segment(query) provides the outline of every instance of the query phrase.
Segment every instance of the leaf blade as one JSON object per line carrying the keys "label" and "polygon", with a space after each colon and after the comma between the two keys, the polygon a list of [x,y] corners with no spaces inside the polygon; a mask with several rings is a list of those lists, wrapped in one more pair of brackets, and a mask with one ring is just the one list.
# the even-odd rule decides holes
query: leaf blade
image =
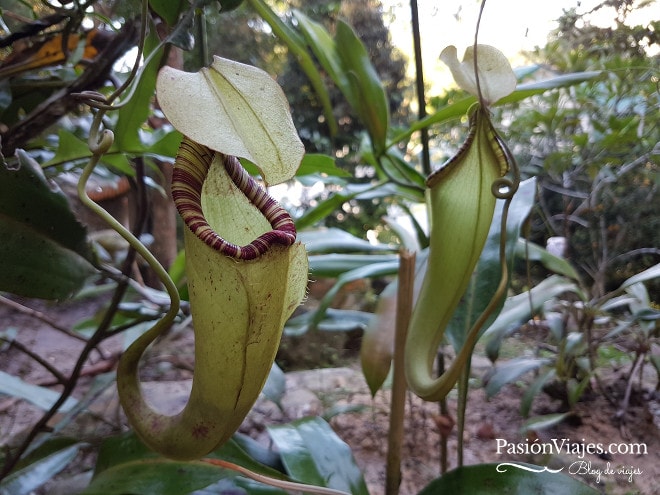
{"label": "leaf blade", "polygon": [[353,99],[348,101],[358,114],[369,131],[375,150],[380,151],[384,150],[390,119],[386,93],[378,75],[369,58],[367,50],[353,29],[345,22],[339,21],[337,25],[336,36],[337,49],[351,89],[351,93],[344,95]]}
{"label": "leaf blade", "polygon": [[310,417],[288,424],[267,427],[269,432],[281,455],[285,466],[290,475],[300,481],[341,490],[357,495],[368,495],[365,481],[353,458],[348,445],[339,438],[325,421],[317,417]]}
{"label": "leaf blade", "polygon": [[64,195],[58,190],[53,190],[47,181],[39,165],[22,150],[18,150],[19,168],[12,170],[0,165],[0,237],[3,241],[0,245],[0,258],[6,263],[0,273],[0,289],[24,296],[48,299],[66,299],[77,291],[94,271],[92,264],[94,255],[87,241],[86,229],[75,218]]}
{"label": "leaf blade", "polygon": [[81,444],[77,443],[72,445],[67,441],[64,448],[55,450],[54,452],[46,452],[46,455],[11,473],[0,482],[0,495],[27,495],[51,479],[73,461],[80,449]]}
{"label": "leaf blade", "polygon": [[[523,463],[515,463],[523,468],[519,469],[511,467],[497,469],[498,464],[479,464],[457,468],[434,480],[421,491],[418,495],[431,495],[441,493],[468,493],[472,495],[489,495],[495,493],[505,493],[511,495],[526,495],[532,493],[542,495],[564,494],[581,495],[598,495],[600,492],[577,480],[563,474],[546,472],[544,467]],[[539,472],[524,471],[524,467],[538,470]]]}
{"label": "leaf blade", "polygon": [[[0,370],[0,393],[23,399],[44,410],[48,410],[60,397],[59,393],[44,387],[31,384],[19,378],[4,372]],[[58,409],[62,412],[67,412],[78,403],[74,398],[70,398]]]}

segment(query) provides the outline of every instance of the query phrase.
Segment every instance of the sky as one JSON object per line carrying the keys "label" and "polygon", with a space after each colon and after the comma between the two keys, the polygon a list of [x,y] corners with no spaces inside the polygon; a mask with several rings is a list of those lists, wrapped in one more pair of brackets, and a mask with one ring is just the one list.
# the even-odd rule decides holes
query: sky
{"label": "sky", "polygon": [[[545,45],[548,33],[557,27],[556,21],[564,10],[580,5],[578,12],[589,11],[603,0],[488,0],[483,13],[479,35],[479,42],[495,46],[507,56],[514,66],[524,64],[519,54],[521,50],[530,50],[537,46]],[[461,59],[465,48],[473,43],[475,26],[481,1],[476,0],[418,0],[425,78],[432,86],[432,94],[438,92],[439,88],[451,84],[451,78],[447,69],[437,58],[446,45],[456,45]],[[381,0],[385,12],[390,14],[390,30],[393,43],[412,59],[412,40],[410,2],[406,0]],[[654,5],[635,14],[630,20],[634,23],[643,23],[660,18],[660,1]],[[596,15],[590,21],[597,25],[604,26],[610,23],[611,15]],[[412,63],[409,70],[414,70]]]}

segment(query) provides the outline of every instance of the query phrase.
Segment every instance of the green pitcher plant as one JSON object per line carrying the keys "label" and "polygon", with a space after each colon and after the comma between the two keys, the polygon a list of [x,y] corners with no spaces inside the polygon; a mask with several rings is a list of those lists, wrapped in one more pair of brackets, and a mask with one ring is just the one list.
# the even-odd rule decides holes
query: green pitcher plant
{"label": "green pitcher plant", "polygon": [[[446,329],[468,286],[486,241],[493,217],[497,198],[510,200],[517,187],[517,171],[513,180],[506,178],[513,160],[506,146],[493,126],[488,106],[515,90],[516,78],[507,60],[501,52],[487,45],[477,45],[476,54],[473,46],[468,48],[462,63],[458,63],[455,47],[451,46],[442,51],[441,58],[449,66],[458,85],[479,98],[469,111],[469,133],[463,145],[454,156],[427,178],[427,197],[430,231],[430,239],[427,268],[410,322],[405,351],[405,372],[410,389],[423,399],[436,401],[446,396],[456,383],[471,354],[484,322],[506,288],[506,264],[504,259],[505,227],[501,231],[502,280],[496,294],[484,313],[467,333],[464,344],[449,368],[439,377],[433,377],[433,366]],[[507,218],[503,214],[503,226]]]}
{"label": "green pitcher plant", "polygon": [[[158,324],[135,341],[122,356],[117,373],[117,384],[121,403],[130,423],[140,438],[155,451],[174,460],[193,460],[204,456],[229,439],[237,429],[261,392],[273,363],[285,322],[306,295],[308,264],[305,247],[297,241],[292,217],[244,170],[236,154],[261,164],[265,179],[273,169],[278,181],[292,177],[302,158],[303,148],[295,132],[284,96],[279,87],[265,72],[238,63],[216,58],[212,66],[194,74],[164,67],[159,75],[157,91],[160,106],[172,124],[184,134],[175,162],[172,183],[172,197],[185,225],[184,240],[188,286],[195,341],[195,365],[191,393],[185,408],[177,415],[165,415],[154,409],[144,398],[138,375],[140,357],[165,328]],[[265,135],[269,138],[266,144],[255,142]]]}

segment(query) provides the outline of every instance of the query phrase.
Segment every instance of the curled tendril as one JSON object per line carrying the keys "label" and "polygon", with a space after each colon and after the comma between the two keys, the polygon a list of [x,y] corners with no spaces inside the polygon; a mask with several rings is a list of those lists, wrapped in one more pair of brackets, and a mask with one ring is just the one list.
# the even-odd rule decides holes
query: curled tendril
{"label": "curled tendril", "polygon": [[78,93],[74,93],[71,95],[82,103],[85,104],[94,109],[108,111],[116,108],[112,105],[111,105],[107,97],[101,93],[94,91],[86,91]]}
{"label": "curled tendril", "polygon": [[312,493],[320,495],[351,495],[346,492],[330,488],[277,479],[256,473],[242,466],[220,459],[207,458],[202,460],[203,462],[223,468],[233,470],[240,474],[259,482],[282,489],[306,493]]}
{"label": "curled tendril", "polygon": [[95,155],[103,155],[109,151],[111,147],[114,142],[114,134],[110,129],[105,129],[100,132],[100,136],[98,133],[91,134],[89,140],[88,145],[91,151]]}
{"label": "curled tendril", "polygon": [[[103,119],[107,111],[117,109],[118,105],[113,107],[112,102],[124,92],[135,78],[139,69],[139,64],[146,37],[149,0],[142,0],[142,9],[140,37],[138,45],[138,56],[131,72],[125,82],[111,95],[107,98],[99,92],[85,91],[74,95],[79,98],[97,111],[90,127],[88,146],[92,155],[83,170],[77,184],[77,190],[80,201],[102,219],[114,230],[124,238],[129,244],[149,265],[162,282],[170,298],[170,306],[167,312],[147,333],[158,334],[170,326],[178,314],[180,306],[180,299],[178,290],[168,273],[152,253],[128,230],[102,207],[90,198],[86,191],[86,185],[95,167],[103,155],[109,151],[114,142],[114,133],[108,129],[102,129]],[[129,97],[124,100],[128,101]]]}
{"label": "curled tendril", "polygon": [[[509,166],[510,177],[504,176],[497,179],[492,183],[491,191],[494,196],[499,199],[510,201],[518,190],[520,183],[520,177],[519,168],[516,161],[504,140],[494,131],[494,137],[500,149],[504,154],[505,159]],[[505,238],[503,242],[507,242]]]}

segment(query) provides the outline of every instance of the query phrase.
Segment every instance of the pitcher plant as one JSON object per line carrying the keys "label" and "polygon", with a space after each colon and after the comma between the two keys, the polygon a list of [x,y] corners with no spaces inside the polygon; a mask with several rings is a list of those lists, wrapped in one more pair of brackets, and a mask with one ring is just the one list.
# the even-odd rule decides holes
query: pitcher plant
{"label": "pitcher plant", "polygon": [[[446,328],[467,288],[487,238],[494,212],[497,199],[510,199],[517,187],[517,178],[510,180],[505,177],[513,161],[506,146],[496,131],[490,118],[489,105],[514,91],[516,84],[516,78],[505,56],[496,49],[487,45],[477,45],[476,54],[473,45],[467,49],[462,64],[457,59],[455,46],[447,47],[441,54],[441,59],[449,66],[458,85],[479,99],[469,110],[469,133],[464,143],[457,153],[427,178],[427,197],[430,231],[430,239],[427,269],[411,319],[405,349],[405,372],[410,389],[425,400],[440,400],[453,388],[473,349],[487,315],[479,319],[466,335],[465,343],[450,368],[437,378],[433,376],[433,365]],[[503,295],[505,284],[501,284],[492,302]],[[504,261],[501,268],[507,270]],[[501,279],[507,279],[505,271]]]}
{"label": "pitcher plant", "polygon": [[285,322],[306,295],[308,264],[304,246],[296,241],[296,232],[292,218],[244,169],[236,155],[255,161],[261,168],[264,179],[286,180],[294,175],[302,157],[303,149],[295,131],[283,93],[269,75],[255,68],[217,58],[211,67],[192,74],[166,67],[160,71],[157,88],[159,104],[172,124],[185,135],[179,149],[173,170],[172,197],[185,225],[184,237],[188,285],[195,340],[195,364],[192,388],[188,402],[180,414],[169,416],[154,410],[144,398],[138,376],[139,361],[145,350],[164,330],[163,325],[157,325],[137,339],[122,356],[117,374],[119,396],[129,421],[141,439],[156,452],[174,459],[191,460],[200,458],[228,440],[238,428],[258,397],[271,369]]}

